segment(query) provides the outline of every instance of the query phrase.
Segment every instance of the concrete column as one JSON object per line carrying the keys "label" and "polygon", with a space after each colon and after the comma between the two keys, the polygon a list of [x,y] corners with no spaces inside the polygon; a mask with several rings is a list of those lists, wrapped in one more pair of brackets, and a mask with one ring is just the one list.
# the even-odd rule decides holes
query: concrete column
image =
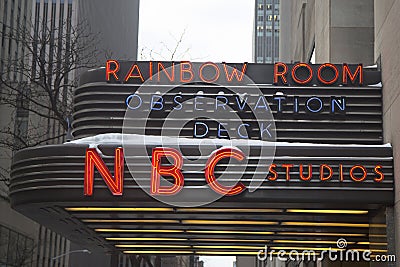
{"label": "concrete column", "polygon": [[291,43],[292,35],[292,0],[280,0],[280,16],[281,20],[280,21],[281,25],[280,26],[279,49],[279,60],[282,62],[289,63],[293,61],[292,52],[291,54],[292,48]]}
{"label": "concrete column", "polygon": [[398,115],[400,112],[400,81],[398,77],[400,70],[400,58],[399,54],[400,48],[400,36],[399,32],[400,16],[400,0],[375,0],[375,60],[380,59],[382,70],[383,96],[384,141],[392,143],[393,148],[395,188],[394,219],[394,234],[396,246],[395,251],[396,251],[397,265],[400,260],[400,176],[400,121]]}
{"label": "concrete column", "polygon": [[374,4],[373,0],[330,0],[330,31],[329,35],[330,41],[330,62],[335,63],[362,63],[366,65],[374,65]]}

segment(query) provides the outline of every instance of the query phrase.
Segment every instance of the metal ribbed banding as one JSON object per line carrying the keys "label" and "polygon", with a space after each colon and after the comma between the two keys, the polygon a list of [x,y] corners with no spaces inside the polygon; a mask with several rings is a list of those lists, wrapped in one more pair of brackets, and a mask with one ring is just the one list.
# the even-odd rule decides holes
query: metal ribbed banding
{"label": "metal ribbed banding", "polygon": [[[111,250],[116,248],[126,250],[122,245],[139,244],[189,246],[191,252],[201,251],[201,246],[224,245],[224,241],[214,241],[220,239],[229,239],[232,245],[245,246],[252,244],[260,245],[260,240],[268,241],[285,239],[315,242],[314,247],[324,246],[318,243],[320,238],[335,240],[331,233],[340,233],[346,236],[348,241],[368,241],[368,227],[370,218],[380,206],[393,204],[393,169],[392,150],[390,146],[373,146],[347,145],[335,146],[323,145],[277,144],[274,164],[313,164],[316,173],[320,164],[328,164],[335,170],[342,163],[344,170],[345,180],[341,182],[335,173],[330,182],[320,182],[317,174],[308,182],[299,180],[296,168],[291,172],[292,178],[288,183],[285,178],[285,170],[278,168],[279,177],[277,181],[265,181],[257,191],[250,193],[246,191],[239,195],[224,198],[206,206],[204,211],[170,207],[148,196],[133,180],[127,168],[125,168],[124,191],[123,196],[112,196],[101,177],[96,173],[93,196],[85,197],[83,193],[83,184],[86,144],[69,143],[61,145],[53,145],[26,149],[15,154],[10,189],[11,202],[13,207],[32,219],[61,233],[72,240],[90,247],[100,247]],[[194,163],[187,159],[184,163],[184,173],[186,185],[194,187],[204,185],[204,172],[192,170]],[[360,184],[348,178],[348,168],[357,164],[363,164],[368,169],[368,177]],[[119,144],[107,145],[98,146],[109,169],[113,172],[114,150]],[[134,169],[137,174],[149,175],[150,170],[150,162],[147,154],[137,158]],[[375,175],[371,171],[375,165],[381,165],[385,176],[384,181],[378,183],[373,181]],[[334,214],[344,207],[348,209],[365,210],[361,215]],[[248,184],[247,175],[251,173],[258,156],[250,156],[249,168],[243,177],[243,183]],[[186,156],[195,156],[198,152],[195,146],[186,145],[182,150]],[[91,212],[69,209],[69,207],[97,207],[101,210]],[[224,170],[224,162],[218,164],[217,173]],[[281,240],[277,245],[294,246]],[[309,214],[307,209],[317,209],[316,214]],[[129,241],[130,238],[146,239],[147,241]],[[324,209],[332,209],[333,214],[323,213]],[[249,250],[234,250],[239,255]],[[129,145],[123,149],[135,149],[135,145]],[[206,161],[207,156],[203,156],[198,164]],[[162,250],[168,255],[168,248],[160,248]],[[151,210],[160,206],[162,211]],[[313,237],[311,232],[321,232]],[[140,208],[148,209],[152,212],[145,212]]]}
{"label": "metal ribbed banding", "polygon": [[[277,166],[278,178],[275,182],[267,179],[268,170],[258,170],[255,177],[264,181],[260,189],[252,193],[245,192],[240,195],[232,197],[225,197],[222,201],[231,201],[236,198],[245,201],[294,202],[300,201],[311,202],[317,200],[322,203],[331,201],[346,202],[350,200],[359,203],[393,203],[393,167],[391,147],[385,146],[342,146],[314,145],[310,144],[306,146],[284,145],[277,143],[276,152],[274,162]],[[65,144],[27,149],[16,154],[14,158],[10,193],[14,202],[18,203],[30,195],[37,195],[44,200],[40,190],[61,190],[72,193],[58,195],[52,201],[62,200],[67,201],[91,201],[103,196],[108,201],[110,194],[103,180],[98,176],[95,183],[95,193],[92,199],[83,197],[83,182],[86,144]],[[185,177],[185,186],[205,186],[204,172],[199,170],[199,165],[206,165],[208,155],[198,157],[198,150],[195,146],[185,145],[180,148],[188,159],[184,161],[183,173]],[[258,162],[264,160],[258,156],[249,154],[249,162],[243,175],[239,171],[242,166],[240,162],[230,163],[232,175],[241,177],[244,184],[249,184],[252,175]],[[115,198],[120,202],[129,201],[143,201],[137,198],[141,190],[137,185],[126,167],[125,174],[124,196]],[[135,155],[133,170],[136,178],[148,179],[151,171],[151,155]],[[362,182],[354,182],[349,175],[350,167],[361,164],[369,171],[366,179]],[[113,171],[114,153],[115,145],[98,145],[104,156],[104,160]],[[328,181],[319,181],[319,169],[321,164],[326,164],[332,167],[334,176]],[[313,165],[313,177],[308,181],[304,181],[299,178],[299,164],[304,164],[304,176],[308,173],[308,163]],[[383,182],[375,182],[374,178],[378,176],[373,170],[376,165],[381,165],[384,176]],[[290,172],[291,180],[287,181],[285,168],[281,164],[293,164]],[[217,174],[223,172],[227,164],[222,161],[216,170]],[[338,169],[340,163],[343,168],[344,181],[340,181]],[[137,150],[136,145],[125,145],[125,149]],[[196,163],[192,163],[191,159],[200,158]],[[336,199],[339,191],[342,198]]]}
{"label": "metal ribbed banding", "polygon": [[[273,115],[277,131],[277,141],[346,144],[352,143],[367,144],[381,144],[383,140],[382,129],[382,87],[297,87],[267,86],[263,85],[260,89],[268,102]],[[83,85],[75,90],[73,133],[75,139],[105,133],[121,133],[124,118],[127,107],[125,101],[128,96],[135,93],[139,85],[125,84],[108,84],[104,82],[98,82]],[[183,101],[192,97],[202,90],[202,95],[211,99],[207,108],[212,112],[216,112],[212,100],[221,91],[225,91],[223,96],[227,98],[233,110],[241,119],[229,121],[228,127],[237,127],[242,123],[249,123],[250,139],[260,139],[259,126],[252,118],[252,111],[248,109],[238,110],[236,99],[237,95],[218,87],[207,85],[182,85],[164,96],[165,106],[173,104],[173,98],[179,91]],[[161,129],[168,130],[163,125],[168,114],[166,110],[152,112],[151,116],[147,118],[150,103],[143,103],[141,107],[135,110],[137,117],[148,121],[148,129],[146,133],[152,135],[160,135]],[[181,137],[193,137],[193,127],[194,121],[204,121],[197,118],[192,106],[187,106],[184,111],[188,122],[180,131]],[[331,96],[339,98],[345,97],[346,109],[344,114],[336,113],[331,113]],[[317,113],[307,111],[305,104],[311,97],[317,97],[323,101],[323,109]],[[274,98],[275,93],[282,93],[286,98],[282,105],[282,112],[278,112],[278,103]],[[208,137],[215,138],[217,124],[204,120],[210,125],[210,133]],[[253,109],[259,96],[249,95],[248,101]],[[298,99],[299,111],[294,113],[294,97]],[[131,133],[138,132],[142,130],[132,128]],[[246,85],[239,89],[246,93]],[[168,127],[174,128],[174,121]]]}

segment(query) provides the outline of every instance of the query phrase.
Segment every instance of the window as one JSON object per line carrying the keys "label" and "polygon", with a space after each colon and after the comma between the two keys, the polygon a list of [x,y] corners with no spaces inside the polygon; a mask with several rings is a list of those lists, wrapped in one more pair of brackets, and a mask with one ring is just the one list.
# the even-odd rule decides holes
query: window
{"label": "window", "polygon": [[[3,74],[4,61],[2,57],[0,60],[0,75],[4,75]],[[1,86],[0,89],[1,91]]]}
{"label": "window", "polygon": [[3,18],[3,22],[2,37],[2,46],[4,46],[5,36],[6,32],[7,16],[8,12],[7,14],[8,4],[8,0],[6,0],[4,4]]}
{"label": "window", "polygon": [[[13,81],[16,81],[17,79],[17,72],[18,64],[14,64],[13,77]],[[17,62],[18,60],[18,48],[17,48],[14,53],[14,59],[13,63],[14,61]]]}
{"label": "window", "polygon": [[25,267],[32,266],[33,257],[34,245],[33,239],[30,238],[22,234],[12,230],[7,227],[0,225],[0,266],[10,266],[8,267],[22,266],[21,262]]}
{"label": "window", "polygon": [[2,46],[4,46],[5,41],[6,29],[6,25],[7,24],[3,23],[2,32]]}

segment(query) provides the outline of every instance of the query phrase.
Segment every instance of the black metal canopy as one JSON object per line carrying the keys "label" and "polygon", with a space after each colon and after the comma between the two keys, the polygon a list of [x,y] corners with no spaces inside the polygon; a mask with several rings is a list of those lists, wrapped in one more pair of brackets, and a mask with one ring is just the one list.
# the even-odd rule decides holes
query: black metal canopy
{"label": "black metal canopy", "polygon": [[[58,145],[49,145],[25,149],[15,154],[13,162],[10,196],[12,206],[21,213],[79,243],[88,247],[122,251],[126,253],[228,255],[255,255],[267,245],[271,249],[323,250],[336,247],[337,239],[344,238],[348,243],[348,248],[369,249],[374,253],[386,253],[386,223],[383,210],[394,202],[393,184],[394,180],[392,146],[383,144],[382,115],[382,85],[370,86],[380,81],[380,73],[376,70],[365,70],[365,84],[359,87],[334,85],[330,86],[272,86],[273,64],[249,64],[247,72],[262,94],[253,96],[248,105],[254,105],[260,97],[265,97],[274,118],[276,129],[276,150],[274,160],[278,177],[273,181],[267,179],[268,169],[256,171],[262,185],[254,192],[247,190],[235,196],[225,196],[209,204],[197,207],[182,207],[165,204],[149,196],[136,182],[131,175],[147,180],[151,169],[151,153],[137,154],[131,172],[125,164],[123,196],[113,196],[96,170],[93,196],[84,196],[85,149],[95,146],[100,151],[108,169],[113,170],[115,148],[123,146],[121,141],[106,142],[106,138],[89,139],[99,134],[121,133],[127,106],[126,99],[141,86],[137,83],[109,82],[105,81],[105,69],[91,70],[83,75],[79,87],[75,91],[73,133],[76,139],[86,137],[90,138]],[[259,131],[249,108],[238,111],[234,107],[237,94],[215,84],[191,83],[178,85],[164,95],[165,104],[171,104],[177,94],[189,100],[201,91],[202,95],[211,99],[217,95],[223,95],[238,117],[237,123],[241,121],[249,124],[250,139],[260,139],[250,134]],[[185,185],[192,190],[195,203],[200,188],[206,186],[203,170],[193,171],[195,164],[205,164],[210,153],[198,157],[198,139],[193,139],[193,123],[196,113],[192,107],[185,111],[188,122],[180,131],[179,137],[192,138],[193,142],[183,144]],[[136,120],[147,119],[147,134],[154,136],[155,141],[147,145],[148,151],[155,147],[168,145],[159,138],[169,110],[154,112],[147,118],[145,109],[139,109]],[[241,182],[248,187],[258,162],[265,159],[250,151],[248,165],[244,173],[240,173]],[[359,165],[366,169],[366,178],[359,181],[350,177],[351,168]],[[310,166],[313,174],[309,181],[299,179],[300,165]],[[332,112],[332,97],[346,103],[346,112]],[[320,165],[327,165],[333,170],[332,177],[325,181],[320,178]],[[308,111],[304,108],[313,97],[317,103],[322,103],[321,109],[310,106]],[[246,94],[250,85],[237,83],[234,88]],[[285,96],[283,107],[280,111],[275,96]],[[216,174],[224,172],[227,163],[221,162],[216,169]],[[133,62],[123,62],[120,71],[127,71]],[[231,175],[240,175],[235,170],[241,163],[231,163],[234,170]],[[138,145],[133,143],[123,148],[135,151]],[[289,181],[284,163],[291,165]],[[360,178],[362,168],[358,168],[354,176]],[[377,165],[384,176],[378,179]],[[190,161],[191,157],[197,157],[199,161]],[[212,121],[205,120],[213,129]],[[216,138],[211,133],[207,138]],[[150,62],[139,63],[144,66]]]}
{"label": "black metal canopy", "polygon": [[[12,174],[11,197],[13,207],[36,221],[60,232],[72,240],[87,245],[138,253],[156,250],[160,253],[241,254],[255,254],[256,249],[265,245],[276,247],[320,248],[332,246],[339,237],[346,238],[354,247],[365,248],[369,246],[371,230],[380,233],[373,239],[385,249],[385,222],[384,217],[372,223],[382,207],[393,204],[393,170],[390,146],[366,146],[354,145],[330,147],[326,145],[277,145],[275,164],[290,163],[294,165],[312,163],[317,168],[322,162],[335,168],[339,162],[345,166],[345,180],[341,182],[336,173],[329,182],[320,181],[317,174],[308,183],[297,178],[298,172],[294,166],[291,181],[286,181],[284,169],[278,169],[279,177],[276,181],[265,181],[259,189],[251,193],[247,191],[235,196],[224,197],[206,206],[191,208],[182,208],[166,205],[154,199],[137,186],[126,168],[123,196],[113,196],[99,174],[96,175],[93,195],[89,197],[82,194],[86,144],[70,144],[47,146],[24,150],[15,155]],[[381,164],[386,177],[382,183],[373,182],[373,174],[369,173],[364,183],[355,182],[347,177],[349,167],[362,162],[369,171],[376,164]],[[112,170],[114,157],[111,151],[119,145],[99,145],[108,168]],[[151,164],[144,154],[136,169],[138,173],[150,173]],[[203,179],[204,173],[200,172],[196,175],[185,177],[185,182],[188,186],[198,184],[198,179]],[[247,184],[245,173],[242,181]],[[183,162],[190,167],[191,162]]]}

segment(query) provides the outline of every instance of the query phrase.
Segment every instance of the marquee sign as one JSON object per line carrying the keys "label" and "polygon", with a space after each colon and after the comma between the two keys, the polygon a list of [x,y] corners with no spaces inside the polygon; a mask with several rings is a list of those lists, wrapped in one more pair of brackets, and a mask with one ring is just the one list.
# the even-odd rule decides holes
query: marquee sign
{"label": "marquee sign", "polygon": [[166,83],[190,83],[197,80],[206,83],[233,84],[242,82],[245,74],[257,83],[270,83],[272,80],[274,85],[310,85],[333,86],[343,85],[348,86],[360,86],[377,83],[379,78],[374,71],[369,71],[368,77],[365,78],[362,64],[355,65],[345,64],[334,64],[328,63],[317,65],[313,65],[306,63],[287,64],[280,62],[273,65],[245,63],[239,64],[220,63],[206,62],[202,63],[185,61],[177,62],[120,62],[116,60],[107,60],[105,68],[105,78],[107,82],[115,83],[117,82],[134,84],[143,83],[147,80],[155,80]]}
{"label": "marquee sign", "polygon": [[[315,247],[322,247],[321,240],[332,242],[332,237],[345,237],[358,246],[370,241],[368,235],[373,227],[384,228],[384,222],[368,223],[378,209],[394,202],[394,179],[392,147],[383,143],[382,116],[382,90],[379,71],[373,68],[365,68],[360,64],[333,64],[279,63],[275,64],[192,62],[127,62],[108,60],[104,67],[84,73],[74,94],[73,141],[64,144],[40,146],[19,151],[14,155],[10,194],[12,206],[23,214],[85,246],[127,253],[153,253],[148,247],[156,247],[157,253],[172,254],[186,253],[191,254],[250,255],[258,242],[289,247],[297,246],[304,249],[303,241]],[[386,237],[379,231],[378,240],[382,245]],[[212,251],[201,251],[212,246]],[[137,247],[128,251],[127,246]]]}
{"label": "marquee sign", "polygon": [[[371,165],[371,161],[366,165],[354,163],[349,165],[341,162],[332,166],[326,163],[314,164],[307,161],[295,164],[288,162],[284,162],[279,164],[273,163],[265,171],[263,179],[267,182],[284,181],[288,183],[295,181],[299,182],[318,182],[321,188],[329,184],[335,183],[340,185],[351,182],[372,184],[384,182],[385,176],[384,169],[381,162],[377,161]],[[178,194],[183,188],[185,184],[185,177],[183,169],[183,155],[176,149],[165,147],[154,147],[152,150],[152,163],[148,167],[151,174],[149,181],[151,195],[171,195]],[[96,149],[90,148],[86,150],[84,180],[84,194],[87,196],[93,196],[94,174],[94,167],[98,170],[100,175],[103,179],[111,193],[116,196],[121,196],[123,193],[124,169],[123,148],[115,148],[114,178]],[[222,148],[213,151],[204,166],[204,173],[200,172],[199,177],[203,176],[208,186],[217,193],[226,196],[236,195],[241,193],[247,188],[241,181],[233,186],[224,186],[217,180],[215,174],[218,162],[225,158],[234,158],[240,162],[245,158],[245,154],[238,148]],[[169,177],[173,177],[173,181],[167,186],[161,186],[160,176]],[[167,166],[161,164],[163,158],[169,158],[173,158],[173,163]],[[386,170],[388,177],[392,176],[390,171]],[[388,182],[391,182],[391,177]]]}
{"label": "marquee sign", "polygon": [[[27,150],[15,156],[11,192],[14,205],[23,205],[40,202],[56,203],[71,202],[89,205],[93,203],[136,203],[156,203],[132,178],[138,174],[146,183],[148,191],[164,200],[170,199],[174,189],[179,191],[178,180],[183,183],[193,202],[201,202],[204,198],[197,192],[209,193],[225,203],[232,201],[237,204],[249,202],[266,203],[318,203],[327,205],[334,203],[360,203],[364,205],[377,204],[389,204],[393,202],[393,185],[394,177],[391,145],[346,145],[336,146],[319,144],[277,144],[274,162],[269,169],[265,169],[255,173],[254,169],[258,159],[256,154],[247,155],[250,161],[244,173],[239,175],[244,164],[239,151],[236,159],[229,161],[225,158],[218,161],[212,147],[206,149],[211,156],[201,158],[195,162],[198,146],[197,142],[180,147],[185,153],[182,161],[179,160],[181,152],[175,152],[174,169],[168,167],[163,160],[161,166],[149,160],[148,155],[140,153],[140,141],[127,147],[125,152],[136,151],[135,162],[132,173],[127,167],[122,155],[121,144],[122,136],[116,135],[108,144],[98,145],[95,153],[90,144],[99,143],[99,138],[89,138],[62,145],[53,145]],[[230,178],[241,178],[237,186],[231,181],[219,181],[226,186],[235,186],[232,195],[221,198],[224,189],[206,178],[213,173],[218,176],[224,173],[229,166]],[[160,138],[152,141],[150,147],[155,160],[174,150],[166,149],[174,146],[175,140],[164,142]],[[177,183],[159,184],[158,174],[175,175]],[[251,183],[254,179],[262,181],[261,187],[251,193]],[[174,196],[180,197],[178,191]],[[237,149],[243,150],[240,144]]]}
{"label": "marquee sign", "polygon": [[[102,133],[121,132],[125,114],[128,109],[134,112],[138,118],[147,118],[147,112],[151,112],[147,134],[160,135],[162,129],[178,127],[172,123],[168,126],[163,125],[164,119],[171,112],[180,113],[182,118],[186,118],[187,124],[181,127],[180,136],[192,138],[226,138],[226,128],[232,128],[230,139],[264,139],[270,135],[270,120],[258,121],[254,119],[254,112],[264,118],[264,114],[271,113],[275,124],[277,141],[328,143],[355,143],[368,144],[381,144],[383,139],[382,122],[382,94],[379,71],[364,68],[360,65],[340,64],[331,64],[311,65],[303,63],[291,64],[278,63],[274,65],[245,63],[240,64],[216,63],[166,62],[120,62],[110,59],[106,64],[106,68],[84,74],[81,80],[81,86],[75,90],[74,137],[79,138]],[[207,114],[227,112],[236,114],[237,118],[218,122],[199,116],[207,112]],[[172,88],[161,95],[157,91],[168,86]],[[260,90],[250,95],[255,86]],[[152,83],[148,85],[142,81],[147,79]],[[249,84],[244,75],[254,83]]]}
{"label": "marquee sign", "polygon": [[[274,63],[272,73],[266,73],[261,76],[248,62],[243,64],[174,62],[141,62],[121,63],[116,60],[107,60],[105,70],[105,84],[92,84],[88,87],[84,85],[76,91],[76,120],[74,124],[78,136],[81,131],[79,125],[92,119],[84,117],[90,112],[85,104],[90,99],[104,98],[104,107],[109,106],[107,98],[122,109],[126,108],[125,121],[130,120],[130,133],[137,134],[135,127],[140,128],[147,135],[162,135],[162,130],[179,127],[173,123],[165,126],[164,122],[172,112],[182,113],[181,119],[188,121],[180,130],[178,137],[232,139],[254,139],[272,141],[298,141],[328,143],[379,143],[382,137],[380,104],[381,92],[379,86],[368,86],[370,82],[375,82],[375,71],[365,70],[362,65],[334,64],[329,63],[317,65],[302,63],[288,65],[284,63]],[[290,184],[296,176],[299,181],[308,182],[317,178],[321,187],[337,178],[335,183],[349,182],[360,183],[370,182],[379,184],[385,180],[385,172],[380,161],[372,165],[355,160],[352,165],[336,164],[335,168],[324,162],[313,164],[309,162],[299,164],[285,163],[279,164],[273,163],[264,168],[264,175],[261,179],[271,182],[283,179]],[[182,153],[175,148],[165,147],[153,147],[148,156],[151,160],[148,183],[150,195],[174,195],[179,193],[187,183],[185,179]],[[99,154],[93,148],[86,151],[85,180],[85,195],[89,196],[93,195],[94,169],[97,169],[113,195],[122,195],[123,189],[124,148],[116,148],[115,153],[114,178]],[[210,152],[201,175],[212,190],[219,194],[227,196],[241,194],[248,187],[238,180],[232,187],[219,183],[214,173],[218,162],[222,159],[231,158],[241,162],[247,155],[237,148],[221,148]],[[231,119],[225,121],[203,118],[204,111],[221,113],[225,112],[238,114],[237,120]],[[273,117],[261,122],[252,115],[259,112],[273,113]],[[258,80],[272,78],[273,84],[249,84],[248,76]],[[107,111],[96,112],[96,124],[102,123],[101,116],[107,116]],[[249,91],[254,87],[260,87],[259,95],[240,93]],[[161,185],[161,176],[171,177],[169,186]],[[161,94],[158,89],[172,83],[171,88]],[[162,160],[173,160],[168,166],[161,165]],[[136,125],[141,118],[147,119],[146,124]],[[112,117],[117,124],[123,118]],[[135,114],[134,118],[127,117],[128,112]],[[284,170],[284,174],[279,175],[277,170]],[[231,84],[239,90],[230,89]],[[265,65],[256,66],[265,70]],[[95,93],[97,87],[102,94]],[[376,107],[376,113],[369,112]],[[115,103],[119,97],[121,103]],[[284,133],[291,137],[283,137]]]}

